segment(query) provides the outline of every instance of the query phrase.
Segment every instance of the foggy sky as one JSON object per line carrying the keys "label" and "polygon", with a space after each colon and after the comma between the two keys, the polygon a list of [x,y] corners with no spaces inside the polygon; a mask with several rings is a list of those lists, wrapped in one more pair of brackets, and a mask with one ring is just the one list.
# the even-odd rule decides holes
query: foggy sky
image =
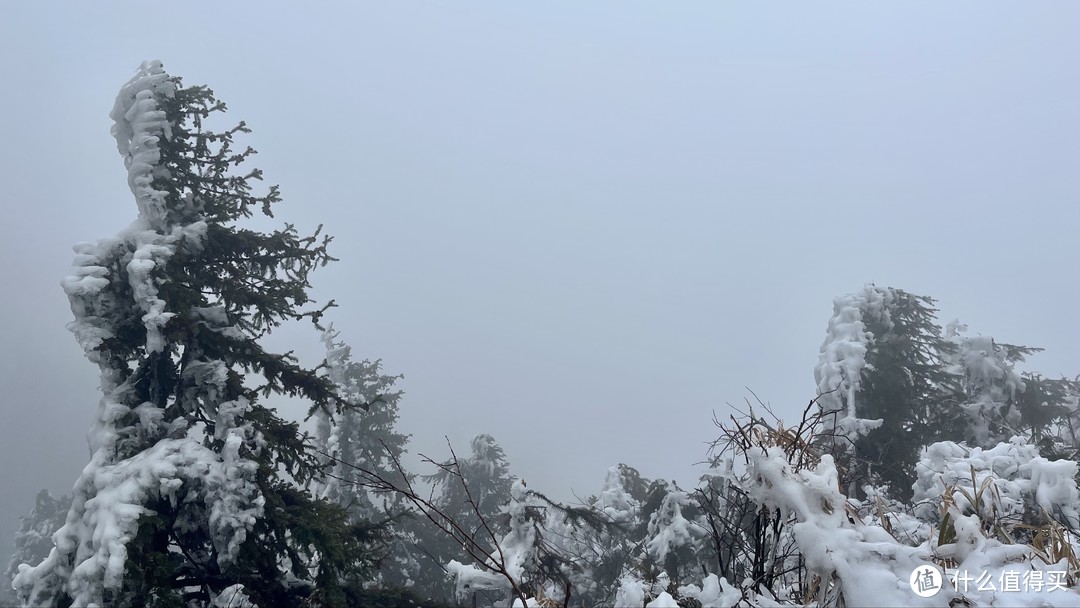
{"label": "foggy sky", "polygon": [[[17,517],[29,510],[40,487],[65,494],[88,459],[85,437],[99,397],[96,374],[64,326],[72,317],[59,283],[72,262],[72,243],[114,235],[137,215],[107,118],[117,91],[142,60],[158,58],[187,84],[209,84],[255,132],[244,141],[261,151],[255,162],[285,194],[277,217],[307,230],[324,223],[339,262],[313,275],[316,298],[338,300],[331,318],[358,358],[383,358],[387,373],[404,373],[400,428],[414,436],[409,451],[445,456],[444,434],[461,450],[475,433],[492,433],[530,487],[563,499],[598,491],[607,467],[626,461],[645,475],[693,483],[718,416],[754,392],[790,418],[815,395],[812,372],[835,297],[872,282],[938,298],[942,323],[958,316],[973,332],[1047,349],[1027,366],[1053,376],[1080,372],[1077,227],[1080,223],[1080,46],[1075,35],[1080,5],[1066,2],[839,4],[627,3],[275,5],[248,3],[39,3],[8,4],[0,21],[0,160],[5,168],[0,246],[4,261],[0,366],[0,547],[6,556]],[[314,363],[321,357],[319,337],[304,329],[276,334],[270,344]],[[286,415],[301,416],[303,405],[290,403]]]}

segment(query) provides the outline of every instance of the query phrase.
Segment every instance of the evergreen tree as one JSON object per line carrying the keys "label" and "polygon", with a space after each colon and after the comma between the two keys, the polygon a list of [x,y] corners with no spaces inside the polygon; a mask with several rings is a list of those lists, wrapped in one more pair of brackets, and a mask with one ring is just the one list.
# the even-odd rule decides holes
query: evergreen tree
{"label": "evergreen tree", "polygon": [[459,483],[449,471],[450,462],[443,463],[441,469],[432,475],[424,476],[425,480],[433,484],[439,495],[437,505],[446,513],[451,516],[464,528],[471,531],[474,538],[481,538],[484,533],[482,518],[498,534],[506,534],[508,524],[502,510],[509,498],[512,481],[509,472],[509,465],[503,450],[491,435],[481,434],[471,439],[471,456],[457,460],[464,483]]}
{"label": "evergreen tree", "polygon": [[701,515],[700,509],[690,494],[672,484],[665,487],[662,500],[658,508],[650,515],[648,525],[648,540],[645,545],[649,555],[666,573],[670,581],[677,585],[689,575],[697,575],[702,569],[699,552],[695,549],[702,547],[701,539],[705,537],[707,528],[697,521]]}
{"label": "evergreen tree", "polygon": [[[506,602],[523,604],[542,588],[543,581],[537,579],[538,551],[541,540],[542,505],[527,489],[522,480],[512,482],[506,512],[509,516],[505,534],[495,540],[495,547],[483,565],[463,564],[454,559],[449,562],[448,570],[454,575],[457,599],[463,599],[470,595],[474,605],[478,603],[477,591],[494,591],[508,594],[494,601],[499,604]],[[501,568],[501,572],[493,572],[492,567]],[[485,597],[485,606],[491,597]]]}
{"label": "evergreen tree", "polygon": [[868,352],[858,407],[861,418],[882,418],[883,424],[854,442],[859,462],[868,464],[871,473],[889,486],[894,495],[909,498],[916,477],[914,467],[922,447],[936,440],[956,437],[959,432],[958,413],[953,396],[959,391],[959,379],[945,368],[944,362],[954,347],[945,341],[937,324],[933,299],[893,289],[894,296],[888,308],[889,324],[872,323],[869,330],[877,337]]}
{"label": "evergreen tree", "polygon": [[959,376],[960,391],[955,400],[964,414],[961,435],[955,438],[974,446],[989,448],[1015,435],[1021,424],[1020,399],[1027,386],[1015,368],[1016,364],[1024,361],[1025,357],[1042,349],[998,343],[990,336],[964,336],[967,327],[954,321],[946,326],[945,338],[955,347],[947,359],[951,364],[951,371]]}
{"label": "evergreen tree", "polygon": [[[504,508],[510,498],[510,491],[513,481],[510,476],[509,465],[503,450],[491,435],[483,434],[474,437],[470,443],[471,453],[467,458],[457,458],[457,467],[453,467],[453,461],[445,461],[434,474],[421,476],[423,480],[432,484],[435,505],[458,525],[488,553],[494,550],[499,539],[508,532],[509,520]],[[422,569],[416,578],[420,581],[420,594],[454,601],[454,586],[446,567],[452,560],[465,562],[469,560],[461,545],[423,519],[414,519],[415,523],[409,528],[422,544],[424,555],[418,557]],[[459,479],[454,471],[461,473]]]}
{"label": "evergreen tree", "polygon": [[965,337],[966,326],[954,321],[946,327],[946,338],[957,347],[951,358],[953,369],[961,378],[960,408],[966,415],[966,430],[961,436],[949,439],[963,440],[970,445],[988,448],[1020,434],[1049,458],[1074,458],[1078,455],[1080,423],[1080,378],[1047,378],[1036,372],[1019,372],[1015,368],[1029,356],[1044,349],[1000,343],[988,336]]}
{"label": "evergreen tree", "polygon": [[391,522],[383,549],[386,554],[380,565],[379,583],[393,587],[413,587],[420,567],[420,557],[409,503],[398,493],[374,493],[367,482],[371,473],[400,487],[414,478],[399,467],[410,436],[397,432],[398,405],[403,392],[393,389],[401,377],[382,374],[380,360],[352,361],[350,346],[336,340],[339,333],[328,327],[322,336],[327,350],[325,362],[328,376],[348,402],[362,404],[361,409],[348,409],[338,412],[319,410],[315,415],[317,423],[316,450],[327,468],[325,476],[316,481],[317,494],[344,507],[352,521],[358,523],[377,521]]}
{"label": "evergreen tree", "polygon": [[643,547],[649,518],[642,518],[642,505],[649,499],[650,480],[643,478],[637,469],[621,463],[616,467],[609,469],[600,494],[588,501],[588,506],[612,525],[584,527],[580,529],[588,541],[594,558],[587,561],[587,569],[584,577],[587,584],[578,584],[578,594],[594,594],[596,601],[611,600],[619,579],[631,570],[638,548]]}
{"label": "evergreen tree", "polygon": [[961,392],[959,376],[947,369],[947,361],[954,356],[955,346],[946,340],[937,324],[933,299],[892,288],[880,288],[870,285],[862,292],[837,300],[828,338],[822,348],[822,359],[816,371],[823,414],[842,412],[841,423],[833,429],[852,448],[844,452],[850,490],[860,494],[864,484],[887,484],[892,495],[908,499],[915,477],[914,466],[921,448],[933,441],[958,437],[965,428],[957,397]]}
{"label": "evergreen tree", "polygon": [[526,515],[530,508],[542,514],[536,518],[533,553],[536,557],[532,570],[526,578],[530,591],[558,601],[569,591],[575,606],[594,606],[611,605],[620,577],[633,569],[644,542],[641,534],[645,529],[640,516],[641,502],[632,496],[627,488],[635,488],[643,499],[647,491],[647,484],[637,471],[622,464],[609,470],[600,494],[587,498],[582,506],[569,506],[555,503],[530,490],[526,504]]}
{"label": "evergreen tree", "polygon": [[77,246],[74,273],[63,282],[76,320],[70,326],[86,355],[100,370],[103,395],[90,435],[91,460],[75,484],[72,505],[49,556],[38,566],[21,565],[14,583],[24,604],[35,606],[207,606],[253,602],[259,606],[342,605],[346,599],[344,574],[362,575],[373,567],[369,545],[375,532],[369,525],[348,523],[344,510],[302,489],[321,467],[295,423],[283,420],[259,399],[278,394],[309,400],[312,412],[351,409],[328,378],[300,365],[293,355],[266,352],[258,340],[286,320],[317,320],[330,304],[315,308],[308,296],[310,271],[332,260],[326,248],[330,237],[301,236],[291,224],[267,234],[240,225],[258,210],[269,218],[281,195],[275,186],[259,197],[252,190],[261,172],[241,168],[255,150],[235,148],[234,136],[248,131],[244,123],[219,133],[209,129],[209,120],[227,109],[206,87],[184,87],[157,62],[146,62],[120,92],[112,113],[113,131],[139,211],[136,221],[114,238]]}
{"label": "evergreen tree", "polygon": [[53,546],[52,535],[63,526],[71,504],[71,497],[67,495],[57,498],[43,488],[37,495],[34,507],[29,514],[21,518],[21,525],[14,537],[14,551],[4,576],[9,588],[18,570],[18,566],[23,563],[32,564],[40,563],[49,553]]}
{"label": "evergreen tree", "polygon": [[366,488],[361,471],[375,472],[385,479],[400,483],[401,473],[395,464],[405,452],[408,436],[397,432],[395,426],[398,416],[398,406],[402,393],[393,389],[400,376],[389,376],[381,373],[381,361],[351,361],[351,347],[336,341],[338,333],[328,328],[323,337],[327,350],[325,362],[329,377],[343,398],[351,403],[362,404],[360,408],[352,408],[337,412],[322,410],[316,411],[318,450],[329,474],[317,483],[319,495],[344,505],[351,515],[360,520],[369,520],[384,516],[389,508],[388,501],[399,498],[388,495],[376,496]]}
{"label": "evergreen tree", "polygon": [[1038,447],[1042,455],[1051,459],[1065,458],[1076,461],[1080,455],[1080,378],[1046,378],[1036,372],[1022,373],[1024,388],[1018,397],[1019,427],[1027,436],[1029,441]]}

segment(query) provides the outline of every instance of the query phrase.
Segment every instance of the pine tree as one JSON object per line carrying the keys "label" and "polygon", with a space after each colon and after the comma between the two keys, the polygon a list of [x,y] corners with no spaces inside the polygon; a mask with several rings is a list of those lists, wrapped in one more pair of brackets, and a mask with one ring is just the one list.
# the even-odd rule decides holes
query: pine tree
{"label": "pine tree", "polygon": [[[470,443],[471,453],[467,458],[457,458],[457,466],[453,467],[453,461],[445,461],[434,474],[420,476],[424,481],[432,484],[435,505],[482,547],[485,554],[493,551],[499,539],[508,532],[509,522],[503,508],[509,500],[512,481],[505,452],[491,435],[482,434],[474,437]],[[424,555],[419,559],[422,569],[417,577],[422,595],[454,601],[454,588],[446,566],[452,560],[469,561],[467,554],[455,540],[422,519],[415,519],[415,524],[409,528],[423,545]]]}
{"label": "pine tree", "polygon": [[379,570],[379,584],[403,588],[414,588],[420,565],[410,505],[400,493],[374,493],[367,482],[372,473],[400,487],[415,477],[400,468],[400,459],[405,452],[409,436],[398,432],[395,428],[402,391],[395,389],[395,383],[403,377],[382,374],[381,360],[352,361],[350,346],[337,340],[339,334],[330,327],[322,334],[327,352],[325,363],[328,376],[348,402],[362,404],[361,409],[349,409],[338,412],[319,410],[315,415],[317,426],[316,450],[327,468],[325,476],[314,483],[318,495],[342,506],[348,513],[351,521],[359,523],[375,521],[391,522],[386,539],[385,555]]}
{"label": "pine tree", "polygon": [[648,540],[645,545],[651,558],[664,569],[671,582],[679,585],[689,575],[697,575],[702,564],[695,549],[703,544],[699,542],[706,534],[707,528],[698,522],[700,510],[690,494],[672,484],[666,487],[659,507],[650,515],[648,525]]}
{"label": "pine tree", "polygon": [[965,336],[966,326],[954,321],[946,326],[945,339],[955,347],[947,359],[951,364],[951,371],[959,376],[960,392],[955,399],[964,415],[961,435],[955,438],[974,446],[989,448],[1014,436],[1021,425],[1020,399],[1027,386],[1015,368],[1016,364],[1024,361],[1026,357],[1042,349],[998,343],[990,336]]}
{"label": "pine tree", "polygon": [[305,491],[302,485],[319,473],[319,464],[296,423],[285,421],[259,400],[276,394],[305,398],[313,411],[343,411],[355,406],[340,397],[330,379],[300,365],[294,355],[266,352],[258,340],[285,321],[317,322],[331,303],[317,308],[308,296],[310,271],[332,260],[327,250],[330,237],[302,236],[291,224],[267,234],[241,225],[257,211],[269,217],[281,197],[276,185],[260,197],[252,191],[261,171],[241,169],[255,150],[235,148],[234,137],[249,130],[243,123],[224,131],[210,131],[210,120],[227,109],[207,87],[184,87],[157,62],[146,62],[120,91],[112,113],[113,131],[139,211],[137,220],[115,237],[77,246],[73,274],[62,282],[76,319],[70,326],[88,359],[99,367],[103,394],[90,435],[91,460],[75,484],[72,507],[48,557],[36,567],[22,565],[14,583],[24,604],[35,606],[202,606],[249,601],[261,606],[342,605],[345,573],[362,574],[373,567],[369,545],[376,532],[370,525],[348,523],[344,510]]}
{"label": "pine tree", "polygon": [[1042,455],[1051,459],[1065,458],[1076,461],[1080,455],[1080,378],[1047,378],[1036,372],[1022,373],[1023,389],[1018,396],[1016,406],[1019,411],[1019,427],[1027,435],[1030,442],[1038,447]]}
{"label": "pine tree", "polygon": [[890,325],[872,323],[869,330],[877,336],[867,355],[868,368],[863,374],[863,388],[859,396],[859,416],[866,418],[882,418],[883,424],[855,442],[857,457],[898,496],[908,499],[916,477],[914,467],[922,447],[938,440],[956,437],[960,433],[956,403],[952,397],[959,391],[959,379],[947,370],[944,362],[954,348],[942,336],[932,298],[911,294],[902,290],[893,290],[894,296],[888,308]]}
{"label": "pine tree", "polygon": [[361,471],[375,472],[384,478],[399,483],[402,473],[395,464],[405,452],[408,436],[395,431],[401,392],[392,389],[401,376],[391,376],[381,373],[381,361],[352,361],[350,346],[336,340],[339,334],[329,327],[322,336],[327,350],[325,362],[329,377],[343,398],[352,403],[362,404],[361,408],[348,409],[338,412],[319,410],[314,414],[318,427],[316,445],[329,473],[318,485],[320,495],[345,506],[350,514],[361,520],[369,520],[385,515],[388,506],[385,502],[399,498],[387,495],[376,496],[366,488]]}
{"label": "pine tree", "polygon": [[[538,550],[542,539],[540,532],[542,517],[542,504],[528,491],[522,479],[513,482],[508,496],[509,500],[506,511],[509,516],[505,534],[495,540],[495,547],[482,565],[466,564],[451,559],[447,569],[455,578],[456,595],[459,600],[471,596],[475,605],[478,591],[493,591],[508,594],[496,600],[496,605],[506,602],[524,604],[541,589],[543,581],[537,580]],[[503,568],[502,572],[491,571],[493,566]]]}
{"label": "pine tree", "polygon": [[965,428],[957,397],[961,392],[959,377],[947,368],[947,361],[954,356],[955,346],[943,338],[935,317],[934,299],[891,288],[879,288],[871,285],[861,292],[837,299],[828,338],[822,348],[822,359],[815,371],[823,414],[839,415],[841,421],[832,432],[852,448],[844,452],[849,492],[860,493],[865,484],[887,484],[892,495],[908,499],[915,477],[914,468],[920,449],[933,441],[959,437]]}
{"label": "pine tree", "polygon": [[491,435],[482,434],[472,438],[470,457],[457,460],[464,484],[458,482],[449,471],[450,462],[443,463],[443,469],[423,478],[433,484],[439,495],[437,505],[466,529],[472,531],[474,537],[481,538],[483,533],[482,519],[488,522],[498,534],[505,534],[508,525],[501,513],[501,508],[509,499],[512,482],[509,472],[509,465],[503,450]]}
{"label": "pine tree", "polygon": [[43,489],[37,495],[34,507],[29,514],[21,518],[21,525],[14,537],[14,551],[4,576],[8,588],[18,571],[18,566],[24,563],[33,564],[40,563],[49,553],[53,546],[52,535],[63,526],[71,504],[71,497],[66,495],[56,499],[48,490]]}
{"label": "pine tree", "polygon": [[539,556],[532,577],[542,591],[546,586],[552,591],[545,596],[557,598],[565,594],[568,586],[573,598],[573,604],[582,606],[609,605],[613,597],[615,581],[628,565],[634,550],[639,545],[629,540],[630,532],[637,527],[639,504],[625,491],[619,469],[630,469],[624,465],[610,468],[601,493],[587,498],[582,506],[569,506],[543,501],[535,501],[544,513],[533,542],[537,545],[535,554]]}
{"label": "pine tree", "polygon": [[1025,362],[1028,356],[1041,352],[1041,348],[1001,343],[988,336],[963,336],[968,327],[955,321],[946,326],[946,339],[956,347],[950,359],[953,369],[961,378],[960,408],[966,415],[966,432],[955,440],[963,440],[970,445],[988,448],[1019,435],[1037,447],[1044,457],[1075,459],[1078,454],[1080,422],[1080,378],[1048,378],[1037,372],[1018,372],[1016,366]]}

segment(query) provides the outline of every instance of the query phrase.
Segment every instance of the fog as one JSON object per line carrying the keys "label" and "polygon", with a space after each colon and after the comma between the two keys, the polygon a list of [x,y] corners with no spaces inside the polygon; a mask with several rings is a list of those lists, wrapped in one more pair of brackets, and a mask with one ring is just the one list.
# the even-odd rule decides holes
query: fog
{"label": "fog", "polygon": [[[0,556],[39,488],[66,494],[87,460],[85,435],[99,398],[96,373],[64,326],[72,317],[59,283],[72,260],[72,243],[114,235],[137,215],[107,118],[117,90],[143,60],[156,58],[188,84],[208,84],[254,132],[248,139],[270,183],[280,183],[285,199],[278,217],[308,231],[323,223],[340,261],[314,274],[315,297],[339,303],[329,317],[360,358],[382,358],[389,373],[404,373],[400,428],[412,435],[411,452],[443,457],[446,437],[461,447],[476,433],[492,433],[529,486],[564,500],[597,491],[608,467],[624,461],[650,476],[693,484],[715,430],[710,420],[756,394],[782,416],[794,417],[815,394],[812,372],[835,297],[871,282],[937,298],[943,322],[959,316],[975,332],[1046,349],[1028,365],[1050,376],[1080,372],[1077,227],[1080,223],[1080,49],[1075,36],[1080,4],[1055,2],[789,5],[598,3],[276,6],[250,3],[66,4],[42,2],[7,6],[0,22],[0,156],[5,170],[0,246],[4,261],[0,412]],[[288,328],[269,342],[317,363],[322,345],[308,328]],[[304,404],[280,402],[288,417],[302,416]]]}

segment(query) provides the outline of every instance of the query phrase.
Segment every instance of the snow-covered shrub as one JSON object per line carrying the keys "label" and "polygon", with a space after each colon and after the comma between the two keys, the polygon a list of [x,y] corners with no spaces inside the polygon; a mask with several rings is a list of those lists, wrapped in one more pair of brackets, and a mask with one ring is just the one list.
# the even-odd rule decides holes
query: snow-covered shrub
{"label": "snow-covered shrub", "polygon": [[924,521],[933,522],[941,528],[936,541],[938,554],[952,561],[961,561],[985,541],[979,536],[986,536],[994,540],[989,542],[1019,543],[1047,563],[1067,559],[1078,569],[1076,533],[1080,531],[1080,492],[1076,481],[1078,465],[1075,461],[1063,460],[1050,461],[1040,456],[1037,449],[1018,436],[988,449],[972,448],[949,442],[939,442],[927,447],[918,466],[918,480],[915,485],[915,513]]}
{"label": "snow-covered shrub", "polygon": [[[728,466],[717,474],[741,486],[762,514],[772,513],[781,535],[790,534],[797,557],[794,568],[782,568],[767,598],[752,592],[761,590],[752,578],[739,581],[732,587],[741,591],[751,605],[811,603],[819,605],[874,605],[945,606],[962,597],[973,605],[991,605],[996,591],[965,583],[968,572],[995,581],[1010,581],[1034,571],[1040,577],[1069,576],[1053,594],[1035,590],[997,597],[1022,605],[1076,605],[1080,598],[1072,584],[1080,570],[1074,537],[1057,521],[1044,522],[1024,544],[1016,533],[1026,525],[1001,526],[1006,517],[1024,518],[1033,506],[1055,515],[1061,522],[1069,522],[1080,502],[1075,479],[1077,465],[1070,461],[1048,461],[1020,439],[985,450],[944,442],[932,445],[925,451],[914,492],[920,501],[915,509],[868,486],[863,501],[845,497],[839,488],[837,470],[830,454],[820,454],[811,467],[784,448],[772,429],[783,427],[752,422],[736,424],[737,432],[728,434],[737,456],[745,457],[746,469],[741,473]],[[914,594],[907,582],[916,568],[929,563],[944,569],[948,580],[940,594],[924,599]],[[636,591],[632,579],[622,585],[626,594]],[[998,527],[987,525],[992,515]]]}
{"label": "snow-covered shrub", "polygon": [[906,579],[897,576],[898,571],[910,572],[918,565],[931,559],[930,551],[903,545],[879,526],[865,526],[850,516],[847,499],[839,490],[836,471],[831,455],[822,455],[819,464],[812,469],[793,470],[782,451],[776,448],[747,450],[751,465],[748,472],[749,492],[756,503],[768,509],[776,509],[784,522],[790,518],[792,535],[808,572],[816,581],[808,592],[818,602],[829,604],[842,600],[849,605],[903,605],[911,599]]}
{"label": "snow-covered shrub", "polygon": [[938,442],[927,447],[917,466],[918,479],[915,484],[913,501],[917,504],[916,512],[923,520],[932,521],[939,515],[937,507],[950,489],[954,489],[952,500],[963,513],[977,515],[984,521],[1000,521],[1013,524],[1024,522],[1026,512],[1042,509],[1069,529],[1080,530],[1080,491],[1076,483],[1077,463],[1069,460],[1050,461],[1040,456],[1036,447],[1019,437],[986,449],[977,447],[971,448],[951,442]]}

